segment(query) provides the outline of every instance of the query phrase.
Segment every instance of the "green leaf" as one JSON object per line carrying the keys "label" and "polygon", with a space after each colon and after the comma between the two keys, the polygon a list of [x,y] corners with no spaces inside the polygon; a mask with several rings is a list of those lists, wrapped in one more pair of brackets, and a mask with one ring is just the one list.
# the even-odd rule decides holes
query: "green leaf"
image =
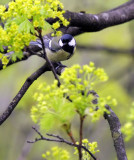
{"label": "green leaf", "polygon": [[10,27],[12,22],[14,22],[18,25],[19,25],[25,21],[26,19],[26,17],[24,16],[17,16],[19,17],[7,19],[6,24],[5,22],[4,29],[6,30]]}
{"label": "green leaf", "polygon": [[47,30],[51,28],[51,25],[47,22],[45,21],[44,31],[45,30]]}
{"label": "green leaf", "polygon": [[46,16],[47,12],[46,9],[45,11],[43,7],[40,11],[41,15]]}
{"label": "green leaf", "polygon": [[13,55],[12,53],[11,58],[14,63],[17,59],[17,56],[14,54]]}
{"label": "green leaf", "polygon": [[0,43],[0,51],[3,52],[4,51],[2,43]]}
{"label": "green leaf", "polygon": [[4,54],[0,53],[0,59],[2,59],[3,55]]}
{"label": "green leaf", "polygon": [[14,61],[14,63],[17,59],[18,58],[21,60],[23,57],[23,52],[21,50],[20,52],[16,52],[13,54],[11,56],[12,61]]}
{"label": "green leaf", "polygon": [[13,20],[15,23],[19,25],[24,22],[27,18],[24,16],[20,16],[13,19]]}
{"label": "green leaf", "polygon": [[34,27],[33,26],[30,21],[26,18],[19,26],[19,27],[18,31],[20,32],[31,33],[29,32],[35,33]]}
{"label": "green leaf", "polygon": [[41,129],[44,130],[45,129],[47,131],[53,128],[53,127],[55,123],[55,118],[52,114],[48,113],[49,114],[43,114],[45,115],[41,118],[40,125]]}

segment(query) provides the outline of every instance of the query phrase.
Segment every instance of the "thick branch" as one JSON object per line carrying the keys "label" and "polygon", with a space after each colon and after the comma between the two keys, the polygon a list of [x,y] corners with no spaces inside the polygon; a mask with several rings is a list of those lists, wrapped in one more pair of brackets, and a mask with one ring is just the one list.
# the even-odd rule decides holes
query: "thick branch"
{"label": "thick branch", "polygon": [[117,116],[116,115],[108,105],[106,105],[107,110],[111,112],[109,113],[111,114],[105,113],[104,118],[107,120],[110,127],[110,129],[112,136],[114,144],[114,145],[117,155],[118,160],[127,160],[127,156],[126,154],[124,142],[122,134],[120,129],[121,127],[120,121],[119,120]]}
{"label": "thick branch", "polygon": [[[78,13],[74,12],[66,11],[64,15],[65,18],[69,20],[70,24],[68,28],[64,27],[63,26],[60,30],[64,32],[62,33],[68,33],[74,35],[72,36],[78,35],[85,32],[96,32],[109,27],[118,25],[124,23],[125,23],[134,19],[134,1],[132,0],[122,5],[110,10],[97,14],[87,14],[83,12]],[[51,24],[55,22],[55,19],[48,19],[47,21]]]}
{"label": "thick branch", "polygon": [[117,25],[124,23],[125,23],[134,19],[134,2],[133,0],[131,1],[126,3],[118,7],[108,11],[102,12],[104,13],[97,14],[93,14],[79,13],[67,11],[66,12],[64,15],[64,17],[68,19],[70,22],[70,27],[78,27],[76,28],[69,29],[65,32],[72,32],[72,30],[77,33],[75,34],[77,35],[84,32],[94,32],[99,31],[106,28]]}
{"label": "thick branch", "polygon": [[[76,34],[79,34],[83,32],[94,32],[99,31],[105,28],[112,26],[121,24],[129,21],[134,19],[134,2],[133,0],[129,0],[131,1],[124,3],[124,4],[117,7],[101,13],[97,14],[87,14],[83,12],[78,13],[74,12],[66,11],[64,15],[64,17],[70,21],[70,27],[75,27],[74,30],[74,32],[79,30],[79,33]],[[51,24],[52,24],[57,21],[57,17],[56,19],[48,18],[46,21]],[[70,31],[71,30],[67,28],[63,31],[66,32]],[[8,11],[8,7],[7,5],[7,9]],[[2,22],[1,25],[3,25]]]}

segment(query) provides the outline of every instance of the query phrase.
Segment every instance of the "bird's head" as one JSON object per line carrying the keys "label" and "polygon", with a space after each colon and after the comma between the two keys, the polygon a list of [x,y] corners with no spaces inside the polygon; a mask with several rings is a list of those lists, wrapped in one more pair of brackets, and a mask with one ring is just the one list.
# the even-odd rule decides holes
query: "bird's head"
{"label": "bird's head", "polygon": [[71,56],[72,56],[75,50],[76,44],[76,42],[73,36],[69,34],[65,34],[60,38],[59,43],[60,47],[66,52],[70,53],[69,59]]}

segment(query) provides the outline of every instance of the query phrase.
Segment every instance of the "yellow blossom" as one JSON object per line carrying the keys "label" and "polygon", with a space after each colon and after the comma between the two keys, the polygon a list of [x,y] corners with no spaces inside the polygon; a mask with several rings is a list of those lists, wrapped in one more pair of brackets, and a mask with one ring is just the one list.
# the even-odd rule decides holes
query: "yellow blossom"
{"label": "yellow blossom", "polygon": [[54,28],[52,29],[56,29],[55,30],[59,28],[60,27],[60,23],[59,22],[55,22],[56,23],[53,23],[52,27]]}

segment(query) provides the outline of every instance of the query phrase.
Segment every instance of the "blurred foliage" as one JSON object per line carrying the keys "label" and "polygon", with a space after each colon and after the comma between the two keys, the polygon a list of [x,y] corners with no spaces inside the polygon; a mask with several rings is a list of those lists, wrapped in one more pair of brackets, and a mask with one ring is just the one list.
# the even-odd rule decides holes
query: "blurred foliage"
{"label": "blurred foliage", "polygon": [[1,0],[0,3],[1,4],[3,5],[8,3],[10,0]]}
{"label": "blurred foliage", "polygon": [[42,153],[42,156],[45,160],[47,157],[47,160],[55,160],[53,159],[58,160],[69,160],[70,158],[70,153],[65,149],[61,148],[57,146],[53,146],[55,147],[52,147],[50,151],[46,151],[43,155]]}
{"label": "blurred foliage", "polygon": [[[26,143],[26,140],[34,139],[36,136],[31,129],[31,127],[33,124],[29,116],[30,112],[31,106],[35,104],[33,99],[33,95],[36,91],[38,85],[44,81],[48,81],[50,85],[53,80],[53,76],[49,73],[45,74],[38,79],[29,89],[10,117],[0,128],[0,156],[2,160],[42,160],[41,155],[43,153],[53,146],[51,143],[43,142],[39,142],[35,144],[31,145]],[[100,93],[100,97],[102,94],[107,96],[110,95],[116,98],[118,102],[118,106],[113,109],[121,120],[121,123],[124,123],[126,119],[125,116],[131,106],[131,103],[134,99],[133,94],[134,96],[134,60],[132,55],[128,54],[118,54],[110,53],[103,51],[98,52],[94,51],[78,50],[77,48],[76,54],[68,61],[63,63],[68,66],[70,66],[77,63],[82,65],[87,64],[92,60],[96,66],[103,67],[106,71],[109,76],[110,81],[107,84],[105,88],[104,85],[97,86],[96,91]],[[24,82],[26,78],[44,63],[41,59],[36,57],[32,57],[25,62],[22,62],[6,68],[6,69],[0,72],[1,83],[0,84],[0,113],[4,112],[3,111],[11,101],[18,91]],[[99,32],[91,33],[86,33],[76,37],[77,44],[90,45],[101,45],[108,46],[116,48],[129,48],[133,47],[134,37],[133,28],[134,22],[130,22],[128,23],[105,29]],[[115,156],[116,156],[111,138],[111,134],[109,130],[109,126],[103,118],[99,122],[91,124],[90,118],[85,121],[85,137],[93,141],[97,141],[100,152],[97,157],[104,160],[115,160]],[[92,13],[94,14],[99,13],[117,6],[127,1],[128,0],[120,0],[116,1],[106,0],[67,0],[60,0],[64,3],[65,9],[73,11],[80,11],[84,10],[88,13]],[[132,141],[126,144],[128,159],[133,160],[133,153],[134,145]],[[1,4],[9,2],[5,0],[1,0],[0,3]],[[73,124],[74,129],[78,127],[77,123]],[[77,134],[74,130],[74,133],[77,137]],[[70,149],[69,147],[66,148]]]}
{"label": "blurred foliage", "polygon": [[132,103],[132,98],[127,94],[125,90],[118,82],[114,81],[108,81],[106,85],[97,86],[97,92],[101,94],[99,94],[100,98],[103,94],[103,96],[108,96],[110,93],[110,96],[115,97],[116,97],[118,103],[116,107],[112,108],[120,119],[121,121],[125,121],[124,117],[125,117],[129,107],[130,107],[131,101]]}
{"label": "blurred foliage", "polygon": [[77,37],[77,43],[82,45],[83,44],[84,46],[90,44],[104,45],[112,47],[116,47],[118,48],[126,46],[127,43],[127,47],[131,47],[132,46],[131,37],[129,33],[129,24],[127,24],[129,23],[125,24],[121,26],[116,26],[112,28],[111,27],[101,31],[102,32],[96,32],[99,34],[93,33],[86,33],[81,35]]}
{"label": "blurred foliage", "polygon": [[128,141],[133,137],[134,137],[134,101],[132,104],[132,107],[131,107],[129,112],[126,117],[127,121],[126,122],[122,128],[122,131],[125,136],[125,140]]}

